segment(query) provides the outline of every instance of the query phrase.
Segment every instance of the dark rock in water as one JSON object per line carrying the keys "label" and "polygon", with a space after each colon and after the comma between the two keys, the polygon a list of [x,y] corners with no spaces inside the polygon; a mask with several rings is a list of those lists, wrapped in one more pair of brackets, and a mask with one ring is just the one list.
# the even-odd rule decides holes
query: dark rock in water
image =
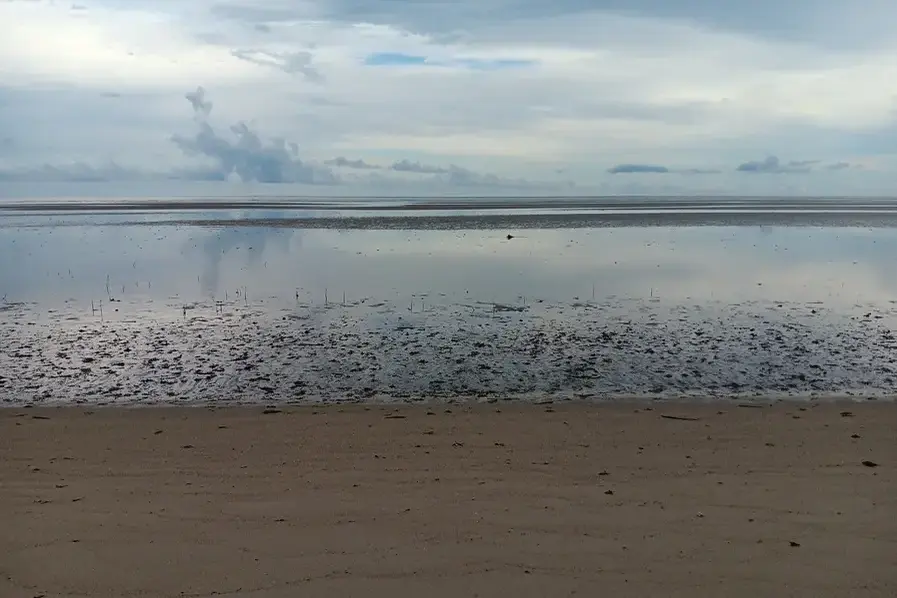
{"label": "dark rock in water", "polygon": [[862,461],[862,465],[863,465],[870,468],[874,468],[879,466],[879,464],[873,461],[869,460],[866,460]]}
{"label": "dark rock in water", "polygon": [[789,544],[792,547],[799,547],[802,545],[799,543],[794,541],[790,541]]}

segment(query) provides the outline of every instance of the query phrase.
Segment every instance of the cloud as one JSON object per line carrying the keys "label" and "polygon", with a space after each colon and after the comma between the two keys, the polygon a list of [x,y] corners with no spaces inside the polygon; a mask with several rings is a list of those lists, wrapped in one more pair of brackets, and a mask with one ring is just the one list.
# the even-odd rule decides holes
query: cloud
{"label": "cloud", "polygon": [[[44,165],[117,164],[146,173],[175,172],[186,164],[204,167],[195,175],[272,180],[361,179],[377,174],[385,180],[409,180],[438,189],[476,179],[467,173],[492,173],[500,181],[565,179],[598,192],[639,184],[648,189],[721,190],[731,193],[886,193],[897,184],[897,44],[887,27],[897,16],[894,2],[870,0],[862,12],[838,0],[803,0],[773,5],[771,0],[737,4],[702,0],[461,0],[449,4],[423,0],[200,0],[196,3],[141,0],[72,0],[90,8],[72,13],[69,2],[0,2],[0,136],[16,140],[14,145],[0,145],[0,169],[41,173]],[[184,130],[183,92],[199,83],[214,91],[214,111],[207,93],[196,96],[197,130]],[[268,166],[235,157],[256,139]],[[781,156],[812,156],[820,162],[745,160],[766,155],[770,147]],[[380,169],[327,164],[335,155],[353,157]],[[745,173],[814,172],[821,176],[747,177]],[[394,170],[389,165],[403,161],[432,171]],[[626,170],[632,165],[667,167],[665,173]],[[278,138],[301,141],[301,153]],[[840,161],[865,168],[831,167]],[[171,143],[170,132],[180,132],[179,143]],[[228,128],[243,121],[247,130]]]}
{"label": "cloud", "polygon": [[270,52],[262,50],[232,50],[232,55],[242,60],[258,65],[277,69],[289,74],[295,74],[302,75],[306,80],[316,83],[322,83],[325,79],[324,75],[312,65],[313,59],[312,53],[307,51],[283,52]]}
{"label": "cloud", "polygon": [[786,163],[782,163],[777,156],[769,156],[761,161],[751,161],[740,164],[736,169],[738,172],[763,174],[809,173],[818,162],[817,160],[813,160],[791,161]]}
{"label": "cloud", "polygon": [[[315,15],[320,18],[345,22],[364,22],[395,25],[418,33],[484,36],[519,22],[540,22],[547,25],[561,17],[572,17],[573,24],[597,13],[625,16],[640,19],[692,24],[706,30],[716,30],[758,37],[768,40],[818,44],[827,47],[865,47],[888,37],[887,19],[897,17],[897,10],[889,0],[867,0],[871,4],[860,11],[843,2],[827,0],[793,0],[786,4],[771,0],[760,0],[747,4],[722,3],[714,0],[560,0],[553,2],[530,0],[471,0],[449,3],[435,3],[430,0],[329,0],[316,6]],[[281,21],[308,17],[309,9],[300,4],[295,8],[265,15],[243,3],[229,3],[230,15],[235,18],[261,19],[266,17]]]}
{"label": "cloud", "polygon": [[[330,166],[360,170],[377,171],[390,171],[405,174],[422,176],[427,183],[438,187],[471,188],[538,189],[557,188],[556,184],[539,183],[520,178],[512,179],[489,173],[481,173],[452,164],[446,167],[422,163],[405,159],[398,160],[387,166],[374,165],[361,159],[350,160],[344,157],[337,157],[323,162]],[[378,183],[388,182],[395,179],[386,178],[378,172],[369,173],[367,180]],[[405,183],[412,182],[404,178]]]}
{"label": "cloud", "polygon": [[649,164],[619,164],[608,169],[607,172],[611,174],[668,174],[693,175],[702,175],[721,174],[721,170],[714,168],[671,168],[666,166]]}
{"label": "cloud", "polygon": [[619,164],[607,170],[612,174],[652,173],[659,174],[669,173],[670,169],[664,166],[645,164]]}
{"label": "cloud", "polygon": [[304,163],[296,154],[297,147],[279,139],[266,142],[243,121],[229,127],[236,140],[231,141],[218,135],[214,128],[206,120],[211,111],[212,104],[205,100],[205,90],[200,86],[196,91],[185,94],[185,98],[191,103],[199,130],[191,137],[176,135],[171,140],[189,156],[203,156],[211,159],[217,167],[216,172],[223,181],[235,173],[243,182],[325,184],[337,184],[340,180],[328,169]]}
{"label": "cloud", "polygon": [[[211,122],[213,103],[202,85],[182,96],[191,106],[196,131],[192,135],[174,134],[169,139],[185,156],[198,159],[195,163],[177,165],[167,169],[148,169],[122,165],[114,160],[93,164],[83,161],[20,167],[0,167],[0,180],[11,182],[41,181],[46,182],[136,182],[165,180],[174,181],[226,181],[237,179],[245,183],[290,183],[335,186],[349,182],[363,184],[367,182],[405,187],[414,181],[381,175],[385,172],[414,175],[418,184],[423,183],[434,189],[458,188],[529,189],[544,188],[540,184],[517,178],[508,178],[489,173],[481,173],[455,165],[444,167],[403,159],[397,160],[387,166],[372,164],[362,159],[349,159],[342,156],[325,160],[320,164],[303,160],[299,155],[299,146],[280,137],[265,140],[261,134],[242,120],[229,127],[230,137],[219,134]],[[353,177],[348,181],[334,173],[330,167],[368,171],[368,178]],[[0,144],[0,148],[14,145],[11,139]]]}
{"label": "cloud", "polygon": [[201,86],[194,91],[185,94],[185,98],[189,101],[194,111],[197,115],[208,116],[213,108],[213,104],[205,99],[205,89]]}
{"label": "cloud", "polygon": [[412,162],[406,159],[402,159],[393,163],[389,168],[392,170],[399,172],[431,174],[446,174],[450,172],[449,169],[438,166],[429,165],[418,162]]}
{"label": "cloud", "polygon": [[383,167],[368,163],[361,159],[357,159],[351,160],[344,157],[340,156],[332,159],[325,160],[324,163],[330,166],[363,170],[371,170],[380,169]]}
{"label": "cloud", "polygon": [[99,164],[90,164],[83,162],[78,162],[22,167],[0,168],[0,181],[11,182],[54,182],[58,183],[117,182],[140,182],[165,180],[174,181],[217,181],[224,180],[220,170],[201,166],[176,168],[164,171],[150,171],[119,164],[113,161]]}
{"label": "cloud", "polygon": [[214,15],[225,18],[266,24],[271,23],[293,21],[302,17],[303,13],[297,12],[297,8],[277,7],[268,7],[258,6],[251,3],[233,3],[221,2],[213,5],[210,10]]}

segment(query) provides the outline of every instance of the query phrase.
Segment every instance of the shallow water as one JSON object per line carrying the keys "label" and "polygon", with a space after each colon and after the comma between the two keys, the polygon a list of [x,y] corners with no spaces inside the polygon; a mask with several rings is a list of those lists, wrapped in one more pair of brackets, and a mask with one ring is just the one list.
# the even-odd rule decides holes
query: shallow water
{"label": "shallow water", "polygon": [[[890,259],[897,249],[897,230],[888,227],[738,226],[637,226],[504,229],[427,227],[428,220],[405,215],[417,228],[296,226],[296,214],[227,208],[192,218],[166,211],[48,215],[31,211],[0,217],[0,397],[5,404],[49,402],[136,403],[382,401],[666,397],[891,397],[897,377],[892,360],[897,292]],[[320,210],[302,217],[340,220],[332,211]]]}

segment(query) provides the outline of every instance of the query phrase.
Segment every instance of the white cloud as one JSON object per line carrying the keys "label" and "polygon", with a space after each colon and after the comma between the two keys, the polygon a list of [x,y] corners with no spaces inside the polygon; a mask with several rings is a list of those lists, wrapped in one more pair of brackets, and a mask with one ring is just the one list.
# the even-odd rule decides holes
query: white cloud
{"label": "white cloud", "polygon": [[133,89],[181,89],[214,72],[218,82],[250,82],[261,79],[257,71],[230,54],[226,49],[206,44],[199,44],[168,15],[152,11],[150,7],[120,11],[92,7],[84,11],[73,11],[54,2],[0,3],[0,55],[9,81],[23,83],[67,82],[87,86],[111,85]]}
{"label": "white cloud", "polygon": [[[216,106],[209,122],[219,130],[244,120],[264,139],[282,138],[297,143],[302,160],[320,163],[338,156],[381,163],[404,159],[494,173],[508,179],[525,178],[606,189],[621,185],[606,170],[619,163],[668,166],[670,173],[643,180],[643,185],[753,192],[819,188],[842,193],[865,193],[890,186],[897,149],[897,48],[879,24],[884,15],[897,15],[891,4],[881,4],[878,18],[832,0],[798,1],[770,14],[765,0],[756,6],[650,0],[635,2],[565,0],[550,4],[518,0],[455,3],[446,13],[418,0],[360,0],[197,2],[95,0],[81,10],[49,1],[0,3],[0,63],[4,64],[0,116],[0,166],[33,167],[37,173],[46,164],[111,161],[146,172],[178,167],[185,158],[170,138],[191,133],[191,114],[182,94],[202,84]],[[736,166],[774,155],[785,163],[812,160],[867,165],[864,173],[846,169],[806,173],[805,180],[745,176]],[[690,169],[721,171],[700,182],[682,177]],[[395,63],[368,64],[372,56],[389,54]],[[77,98],[79,110],[66,110],[61,97]]]}

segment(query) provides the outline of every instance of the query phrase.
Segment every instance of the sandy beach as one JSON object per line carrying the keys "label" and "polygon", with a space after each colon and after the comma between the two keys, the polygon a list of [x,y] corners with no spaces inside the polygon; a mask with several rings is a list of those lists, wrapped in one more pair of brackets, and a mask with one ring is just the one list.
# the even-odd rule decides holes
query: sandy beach
{"label": "sandy beach", "polygon": [[145,597],[442,596],[896,596],[897,592],[897,404],[871,402],[831,404],[783,403],[762,407],[660,403],[366,407],[80,409],[71,407],[0,410],[0,593],[3,597],[136,596]]}

